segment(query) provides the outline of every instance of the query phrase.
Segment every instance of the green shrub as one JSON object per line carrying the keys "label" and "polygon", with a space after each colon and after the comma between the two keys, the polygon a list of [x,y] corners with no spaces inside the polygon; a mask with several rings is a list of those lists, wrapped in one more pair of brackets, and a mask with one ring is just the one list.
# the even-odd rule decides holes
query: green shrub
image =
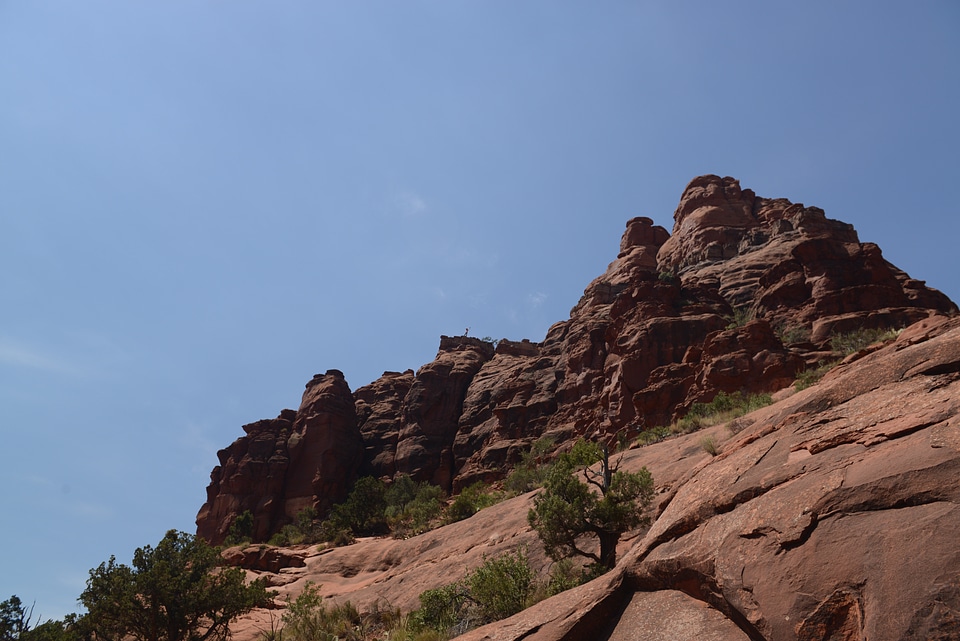
{"label": "green shrub", "polygon": [[637,438],[638,445],[648,445],[662,441],[673,434],[669,426],[657,426],[645,430],[640,433]]}
{"label": "green shrub", "polygon": [[116,563],[114,556],[91,572],[80,600],[89,613],[83,619],[90,624],[90,637],[100,639],[150,639],[156,641],[181,641],[185,639],[218,638],[228,635],[230,622],[256,607],[266,607],[275,593],[267,592],[264,578],[247,584],[245,571],[239,568],[221,568],[222,559],[218,551],[199,538],[186,533],[170,530],[156,547],[146,546],[135,551],[132,566]]}
{"label": "green shrub", "polygon": [[718,454],[718,450],[717,445],[714,438],[710,436],[706,436],[701,439],[700,443],[703,450],[712,456],[716,456]]}
{"label": "green shrub", "polygon": [[534,579],[534,573],[523,549],[485,560],[480,566],[455,583],[422,592],[419,597],[421,607],[410,615],[404,640],[412,638],[410,633],[417,634],[430,630],[443,638],[456,636],[480,625],[505,618],[522,610],[531,604],[540,587]]}
{"label": "green shrub", "polygon": [[456,626],[467,601],[467,595],[463,587],[459,582],[449,585],[424,591],[419,596],[420,608],[411,614],[412,623],[415,629],[430,629],[443,635]]}
{"label": "green shrub", "polygon": [[733,314],[727,317],[728,323],[726,328],[728,330],[742,327],[756,318],[756,313],[754,309],[747,307],[738,307],[733,309]]}
{"label": "green shrub", "polygon": [[555,445],[555,441],[552,437],[546,436],[540,438],[532,444],[531,449],[523,453],[521,460],[504,481],[503,488],[509,495],[519,495],[533,490],[541,486],[549,467],[545,460],[546,456],[552,451]]}
{"label": "green shrub", "polygon": [[[556,561],[575,555],[586,557],[605,570],[613,568],[616,562],[616,546],[622,534],[649,521],[642,513],[653,498],[653,479],[646,467],[635,473],[619,471],[616,464],[611,466],[607,449],[596,444],[581,440],[568,452],[561,455],[551,469],[542,492],[535,497],[533,507],[528,513],[528,522],[537,532],[547,554]],[[584,535],[597,537],[599,550],[595,553],[583,548]],[[599,461],[599,470],[585,467]],[[586,483],[577,478],[582,471]]]}
{"label": "green shrub", "polygon": [[860,329],[849,332],[838,334],[831,337],[831,349],[836,352],[840,353],[844,356],[857,352],[875,343],[882,342],[896,338],[899,332],[895,330],[875,329]]}
{"label": "green shrub", "polygon": [[773,403],[772,398],[769,394],[752,394],[745,396],[740,392],[736,392],[729,394],[721,391],[708,403],[693,403],[684,419],[690,419],[697,429],[728,421]]}
{"label": "green shrub", "polygon": [[468,587],[470,600],[477,605],[482,622],[491,622],[511,616],[527,607],[534,588],[534,576],[524,549],[519,549],[514,555],[506,554],[490,559],[485,559],[484,563],[466,577],[465,582]]}
{"label": "green shrub", "polygon": [[317,521],[317,510],[311,506],[302,509],[297,514],[293,522],[282,527],[280,532],[274,534],[268,541],[269,545],[284,546],[315,543],[324,539],[324,531]]}
{"label": "green shrub", "polygon": [[816,383],[830,370],[837,365],[838,361],[833,360],[821,364],[817,367],[800,372],[797,376],[794,386],[797,391],[801,391],[811,386]]}
{"label": "green shrub", "polygon": [[281,638],[291,641],[364,641],[365,635],[364,622],[358,610],[349,602],[329,607],[324,603],[318,586],[308,582],[304,591],[293,601],[288,603],[287,610],[282,617],[283,625],[281,632]]}
{"label": "green shrub", "polygon": [[254,521],[252,512],[247,510],[235,518],[229,529],[228,534],[224,542],[225,545],[229,546],[242,545],[252,542],[253,529]]}
{"label": "green shrub", "polygon": [[674,285],[680,285],[680,280],[673,271],[662,271],[658,273],[658,280],[664,283]]}
{"label": "green shrub", "polygon": [[478,481],[463,490],[446,509],[445,519],[448,524],[468,518],[480,510],[500,502],[505,497],[502,493],[494,491],[488,484]]}
{"label": "green shrub", "polygon": [[637,440],[640,445],[647,445],[661,441],[672,435],[690,433],[706,427],[729,421],[773,403],[772,397],[768,394],[752,394],[745,396],[739,391],[729,394],[721,391],[708,403],[697,402],[692,404],[686,415],[669,426],[659,426],[642,431]]}
{"label": "green shrub", "polygon": [[356,536],[383,534],[389,531],[385,514],[387,505],[386,500],[386,488],[383,482],[372,477],[363,477],[358,480],[345,501],[334,506],[322,528],[324,538],[331,540],[333,536],[341,535],[346,529]]}
{"label": "green shrub", "polygon": [[806,342],[810,340],[811,332],[811,328],[800,325],[788,325],[784,323],[779,323],[774,329],[776,334],[783,345],[788,345]]}
{"label": "green shrub", "polygon": [[419,534],[429,530],[438,523],[443,507],[444,493],[440,487],[423,482],[417,484],[407,475],[401,475],[387,490],[385,516],[393,535],[398,538]]}

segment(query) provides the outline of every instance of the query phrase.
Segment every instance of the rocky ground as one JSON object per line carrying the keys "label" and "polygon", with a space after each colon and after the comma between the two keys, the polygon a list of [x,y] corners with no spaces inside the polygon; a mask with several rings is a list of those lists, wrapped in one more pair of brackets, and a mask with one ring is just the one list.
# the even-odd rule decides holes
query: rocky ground
{"label": "rocky ground", "polygon": [[[626,641],[635,639],[854,640],[960,639],[960,347],[960,318],[934,314],[906,328],[895,341],[853,355],[811,388],[795,393],[788,387],[777,395],[778,402],[728,424],[624,452],[623,469],[650,468],[657,488],[652,527],[623,538],[618,568],[596,580],[542,602],[511,618],[467,633],[462,639]],[[379,601],[408,610],[415,608],[420,591],[456,580],[487,557],[525,546],[535,566],[546,569],[548,562],[526,520],[532,493],[493,506],[464,521],[405,540],[369,539],[331,550],[254,548],[228,552],[253,575],[266,576],[282,595],[297,595],[311,580],[333,601],[350,600],[364,611]],[[237,641],[255,640],[283,610],[262,610],[238,622],[234,630]],[[708,454],[700,443],[708,435],[719,445],[716,457]],[[410,383],[398,374],[392,384],[402,389]]]}

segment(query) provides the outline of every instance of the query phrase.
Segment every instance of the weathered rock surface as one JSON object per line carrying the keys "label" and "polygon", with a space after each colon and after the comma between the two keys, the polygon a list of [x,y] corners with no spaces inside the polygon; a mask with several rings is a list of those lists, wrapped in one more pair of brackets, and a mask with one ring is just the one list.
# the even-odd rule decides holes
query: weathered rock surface
{"label": "weathered rock surface", "polygon": [[771,392],[787,386],[799,372],[830,355],[830,335],[861,328],[899,328],[937,313],[957,313],[955,303],[884,261],[878,246],[860,242],[851,225],[826,218],[822,210],[781,199],[760,198],[731,178],[702,175],[689,183],[675,212],[673,235],[642,216],[628,221],[617,256],[604,273],[589,284],[567,320],[554,324],[541,343],[502,341],[497,345],[467,337],[442,337],[437,357],[417,372],[390,373],[351,394],[341,376],[335,386],[325,376],[306,419],[304,408],[244,427],[248,434],[220,453],[220,466],[212,473],[207,502],[198,514],[198,533],[220,543],[234,518],[248,508],[256,515],[256,540],[265,540],[303,507],[328,508],[359,474],[390,478],[403,473],[455,492],[475,481],[501,478],[538,437],[550,435],[560,444],[581,434],[613,442],[682,417],[693,403],[709,401],[719,392]]}
{"label": "weathered rock surface", "polygon": [[198,535],[211,541],[222,542],[236,517],[249,509],[254,518],[253,536],[255,540],[265,540],[304,508],[312,507],[322,512],[345,498],[362,461],[363,443],[358,431],[354,399],[341,372],[331,369],[325,374],[315,376],[307,385],[298,411],[284,410],[277,419],[259,421],[243,427],[247,434],[217,454],[221,464],[213,470],[207,492],[208,498],[197,517]]}
{"label": "weathered rock surface", "polygon": [[[960,549],[955,535],[960,527],[960,317],[933,316],[904,330],[895,341],[837,367],[818,384],[740,419],[732,426],[719,426],[623,453],[623,469],[650,468],[657,487],[652,527],[624,538],[618,568],[592,582],[544,601],[508,619],[466,633],[464,641],[622,641],[636,639],[813,640],[874,641],[960,638]],[[349,600],[365,611],[379,601],[412,610],[421,591],[454,581],[488,557],[525,546],[535,567],[546,569],[542,548],[524,518],[534,496],[530,493],[491,507],[464,521],[407,540],[367,539],[347,547],[321,551],[302,550],[306,566],[250,575],[269,576],[283,595],[297,595],[308,581],[319,583],[332,602]],[[278,614],[259,610],[235,626],[236,641],[252,640]],[[711,457],[700,444],[705,435],[717,440],[719,454]]]}

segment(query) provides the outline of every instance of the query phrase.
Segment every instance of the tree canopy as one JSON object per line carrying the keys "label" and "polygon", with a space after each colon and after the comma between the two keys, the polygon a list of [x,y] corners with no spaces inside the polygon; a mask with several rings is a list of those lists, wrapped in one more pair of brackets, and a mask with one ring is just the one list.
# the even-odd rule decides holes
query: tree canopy
{"label": "tree canopy", "polygon": [[[643,511],[653,498],[653,479],[646,467],[635,473],[629,473],[610,466],[607,448],[580,440],[570,452],[562,454],[548,472],[543,491],[534,500],[534,507],[527,513],[530,524],[537,532],[549,556],[557,561],[576,555],[589,559],[604,569],[612,568],[616,562],[616,546],[623,533],[644,523]],[[586,548],[583,539],[588,536],[597,537],[600,549],[596,552]],[[600,469],[593,469],[588,466],[598,462]],[[582,470],[583,482],[575,473]]]}
{"label": "tree canopy", "polygon": [[201,641],[226,639],[229,635],[229,623],[240,615],[268,602],[271,596],[260,579],[247,586],[244,572],[239,568],[222,568],[220,554],[203,540],[186,533],[170,530],[155,548],[148,546],[135,550],[132,566],[117,563],[114,557],[90,572],[86,587],[79,599],[89,611],[85,618],[98,640],[113,641],[132,637],[140,641]]}

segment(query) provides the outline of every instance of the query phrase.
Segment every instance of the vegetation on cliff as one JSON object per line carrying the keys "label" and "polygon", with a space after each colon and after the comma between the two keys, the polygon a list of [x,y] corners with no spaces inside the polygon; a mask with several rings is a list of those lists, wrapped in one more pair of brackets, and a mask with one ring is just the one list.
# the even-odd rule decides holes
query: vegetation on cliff
{"label": "vegetation on cliff", "polygon": [[[648,521],[643,512],[652,499],[654,489],[652,476],[645,467],[637,473],[622,472],[610,464],[608,450],[604,447],[581,440],[568,452],[561,455],[551,469],[546,479],[543,492],[534,499],[534,506],[528,514],[529,523],[537,532],[549,556],[557,561],[576,555],[587,558],[603,569],[611,569],[616,563],[616,546],[622,534]],[[583,548],[582,538],[586,536],[596,537],[599,545],[598,552]],[[574,473],[581,469],[585,481],[580,481]],[[588,466],[599,462],[599,469],[595,470]]]}

